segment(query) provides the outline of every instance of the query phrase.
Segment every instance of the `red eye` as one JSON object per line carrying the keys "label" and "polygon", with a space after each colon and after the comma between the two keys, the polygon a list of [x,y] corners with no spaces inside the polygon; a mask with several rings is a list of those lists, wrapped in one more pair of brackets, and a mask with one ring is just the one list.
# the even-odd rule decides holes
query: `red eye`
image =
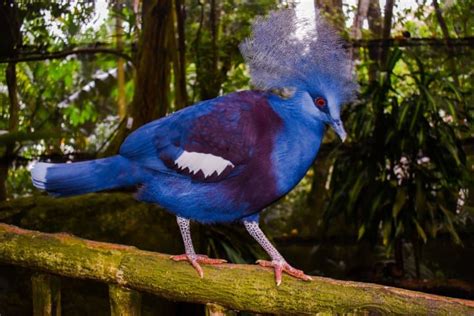
{"label": "red eye", "polygon": [[325,106],[326,104],[326,102],[324,98],[320,97],[319,97],[314,100],[314,101],[317,106],[321,108]]}

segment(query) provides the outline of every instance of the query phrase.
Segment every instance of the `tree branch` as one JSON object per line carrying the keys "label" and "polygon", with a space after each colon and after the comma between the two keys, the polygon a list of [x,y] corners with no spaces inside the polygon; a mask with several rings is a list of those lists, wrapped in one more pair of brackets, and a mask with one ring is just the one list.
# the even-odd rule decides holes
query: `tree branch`
{"label": "tree branch", "polygon": [[[395,45],[402,47],[407,46],[448,46],[447,41],[450,47],[461,47],[463,46],[470,47],[474,46],[474,37],[465,37],[463,38],[446,38],[442,39],[438,38],[397,38],[383,39],[361,40],[350,40],[348,45],[355,47],[380,47],[384,45],[392,46]],[[62,51],[46,53],[36,52],[32,53],[22,52],[17,57],[0,59],[0,63],[38,61],[52,59],[58,59],[66,57],[70,55],[78,54],[97,54],[101,53],[106,54],[111,54],[125,59],[135,65],[132,57],[120,50],[114,48],[100,47],[84,47],[80,48],[68,48]],[[193,41],[196,45],[197,40]]]}
{"label": "tree branch", "polygon": [[53,59],[59,59],[64,58],[70,55],[90,54],[89,55],[102,53],[105,54],[111,54],[122,58],[134,64],[134,61],[132,57],[120,50],[110,48],[98,47],[85,47],[81,48],[75,48],[62,50],[62,51],[46,53],[39,53],[31,55],[23,56],[19,55],[18,57],[2,59],[0,59],[0,63],[20,62],[35,61],[39,61]]}
{"label": "tree branch", "polygon": [[[449,47],[445,39],[435,38],[389,38],[385,39],[357,40],[350,40],[347,46],[360,47],[383,47],[384,45],[391,46],[407,47],[416,46],[444,46]],[[474,46],[474,37],[465,37],[463,38],[449,38],[449,42],[451,47],[470,47]]]}
{"label": "tree branch", "polygon": [[474,302],[432,295],[384,286],[356,282],[340,281],[316,276],[312,282],[304,282],[285,276],[281,287],[275,287],[273,272],[257,266],[228,264],[216,266],[204,266],[204,278],[200,279],[190,264],[173,262],[167,255],[139,250],[133,247],[85,240],[66,234],[49,234],[21,229],[17,227],[0,223],[0,261],[64,276],[69,277],[95,280],[111,284],[117,284],[136,290],[148,292],[174,300],[202,303],[216,303],[229,308],[260,313],[295,314],[315,314],[319,312],[344,313],[355,311],[365,311],[390,314],[425,314],[440,315],[453,314],[464,315],[474,313]]}

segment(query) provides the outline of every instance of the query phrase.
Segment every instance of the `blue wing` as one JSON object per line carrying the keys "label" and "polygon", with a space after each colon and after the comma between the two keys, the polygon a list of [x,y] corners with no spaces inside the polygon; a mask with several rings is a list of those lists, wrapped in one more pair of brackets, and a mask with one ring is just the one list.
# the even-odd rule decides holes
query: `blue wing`
{"label": "blue wing", "polygon": [[120,150],[121,155],[152,170],[190,177],[194,180],[209,182],[219,181],[227,177],[240,173],[254,156],[255,149],[258,144],[258,139],[265,130],[265,125],[260,116],[255,114],[260,102],[266,102],[267,97],[264,92],[244,91],[205,101],[177,112],[139,128],[126,139]]}

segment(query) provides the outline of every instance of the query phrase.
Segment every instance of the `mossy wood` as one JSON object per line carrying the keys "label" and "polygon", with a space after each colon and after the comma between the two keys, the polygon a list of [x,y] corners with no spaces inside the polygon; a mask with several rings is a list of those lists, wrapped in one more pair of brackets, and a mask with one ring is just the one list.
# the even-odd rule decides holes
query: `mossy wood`
{"label": "mossy wood", "polygon": [[133,289],[126,288],[116,284],[109,284],[109,297],[111,312],[111,316],[141,316],[141,294]]}
{"label": "mossy wood", "polygon": [[61,316],[61,300],[60,281],[59,277],[47,274],[40,273],[36,273],[31,276],[32,288],[33,310],[33,316]]}
{"label": "mossy wood", "polygon": [[355,282],[340,281],[315,276],[313,282],[305,282],[285,276],[280,287],[275,286],[273,271],[252,265],[242,265],[228,264],[204,267],[204,278],[200,279],[193,268],[187,263],[178,263],[170,260],[168,255],[144,251],[132,247],[81,239],[67,234],[50,234],[27,230],[0,223],[0,261],[10,264],[18,265],[46,272],[70,277],[95,280],[111,284],[115,284],[135,290],[149,292],[172,300],[203,303],[215,303],[231,309],[251,311],[261,313],[292,314],[314,314],[319,312],[346,313],[357,311],[367,311],[402,314],[459,315],[474,315],[474,301],[455,299],[378,285]]}

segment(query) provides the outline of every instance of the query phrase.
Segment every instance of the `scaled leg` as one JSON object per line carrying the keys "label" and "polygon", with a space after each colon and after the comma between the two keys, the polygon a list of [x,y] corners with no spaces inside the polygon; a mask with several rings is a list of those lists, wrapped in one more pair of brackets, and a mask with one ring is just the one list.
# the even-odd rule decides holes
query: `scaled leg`
{"label": "scaled leg", "polygon": [[175,261],[189,261],[196,270],[201,278],[203,277],[203,271],[199,263],[208,264],[219,264],[227,262],[223,259],[213,259],[209,258],[205,255],[196,254],[193,246],[191,237],[190,228],[190,220],[177,216],[177,222],[179,226],[185,248],[185,254],[173,256],[169,257]]}
{"label": "scaled leg", "polygon": [[289,265],[283,257],[278,251],[271,243],[260,228],[258,222],[254,221],[242,221],[245,227],[249,233],[263,248],[268,254],[271,258],[271,261],[259,260],[256,262],[260,265],[264,267],[273,267],[275,272],[275,278],[277,286],[281,285],[282,273],[283,271],[290,275],[297,278],[308,281],[313,279],[309,276],[305,275],[303,271],[296,269]]}

